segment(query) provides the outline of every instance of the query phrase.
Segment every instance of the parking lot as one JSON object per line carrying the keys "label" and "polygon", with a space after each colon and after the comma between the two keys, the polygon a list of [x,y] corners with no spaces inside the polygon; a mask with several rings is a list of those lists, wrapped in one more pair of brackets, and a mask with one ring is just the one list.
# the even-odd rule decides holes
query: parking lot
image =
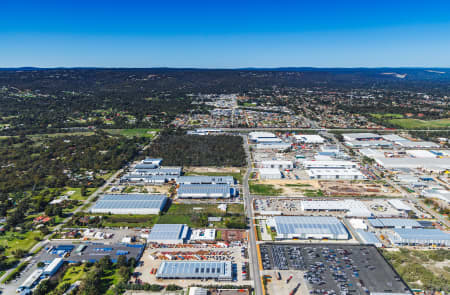
{"label": "parking lot", "polygon": [[270,284],[278,284],[286,278],[277,279],[279,271],[282,277],[287,275],[292,276],[296,283],[292,284],[292,289],[298,283],[305,285],[311,294],[365,294],[374,292],[387,293],[410,293],[408,288],[394,271],[387,263],[374,246],[358,246],[329,244],[325,245],[320,244],[301,245],[295,244],[263,244],[260,246],[263,274],[272,276]]}

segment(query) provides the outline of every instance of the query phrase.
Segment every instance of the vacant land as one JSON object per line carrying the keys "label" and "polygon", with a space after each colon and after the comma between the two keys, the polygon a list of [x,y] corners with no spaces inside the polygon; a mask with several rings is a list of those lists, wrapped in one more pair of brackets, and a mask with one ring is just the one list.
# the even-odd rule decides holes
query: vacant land
{"label": "vacant land", "polygon": [[383,251],[383,254],[396,270],[408,284],[412,288],[417,288],[427,290],[432,290],[450,292],[450,250],[437,250],[425,251],[401,249],[398,251]]}
{"label": "vacant land", "polygon": [[102,226],[105,227],[151,227],[156,223],[158,219],[158,215],[133,215],[107,215],[103,216]]}
{"label": "vacant land", "polygon": [[275,188],[275,186],[271,184],[264,184],[252,182],[249,182],[249,186],[251,194],[260,195],[274,196],[281,195],[283,191],[283,189],[279,188]]}
{"label": "vacant land", "polygon": [[388,120],[388,122],[397,126],[401,128],[408,129],[416,129],[437,128],[437,129],[444,128],[449,128],[450,126],[450,118],[445,118],[447,119],[432,120],[428,121],[416,119],[392,119]]}
{"label": "vacant land", "polygon": [[5,247],[4,255],[9,256],[14,255],[18,249],[26,251],[30,250],[44,235],[39,231],[29,231],[25,233],[18,233],[8,231],[4,235],[0,236],[0,246]]}
{"label": "vacant land", "polygon": [[144,137],[153,138],[160,129],[140,128],[136,128],[134,129],[105,129],[106,132],[113,134],[117,134],[122,135],[128,137]]}
{"label": "vacant land", "polygon": [[400,119],[404,117],[402,114],[386,113],[385,114],[373,113],[374,114],[369,114],[373,117],[379,119],[391,118],[394,119]]}
{"label": "vacant land", "polygon": [[227,206],[226,212],[219,209],[217,205],[209,204],[172,204],[167,212],[160,216],[157,223],[162,224],[186,224],[193,227],[202,227],[206,226],[211,222],[208,222],[208,217],[222,217],[222,221],[218,222],[214,222],[215,227],[220,228],[232,228],[236,225],[238,229],[245,225],[244,209],[242,204],[231,204]]}

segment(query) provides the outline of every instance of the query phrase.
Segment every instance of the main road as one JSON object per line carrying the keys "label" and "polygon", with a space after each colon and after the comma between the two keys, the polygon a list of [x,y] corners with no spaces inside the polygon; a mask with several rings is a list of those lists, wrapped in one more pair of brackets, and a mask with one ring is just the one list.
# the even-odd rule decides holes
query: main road
{"label": "main road", "polygon": [[243,191],[243,196],[246,216],[249,221],[250,228],[249,231],[249,257],[251,261],[250,266],[251,272],[251,276],[254,282],[255,295],[262,295],[262,284],[259,267],[258,254],[258,250],[256,244],[255,224],[254,223],[252,208],[252,200],[250,194],[248,181],[250,174],[252,171],[252,165],[251,156],[248,144],[248,139],[246,135],[242,135],[247,161],[247,170],[244,176],[242,185]]}

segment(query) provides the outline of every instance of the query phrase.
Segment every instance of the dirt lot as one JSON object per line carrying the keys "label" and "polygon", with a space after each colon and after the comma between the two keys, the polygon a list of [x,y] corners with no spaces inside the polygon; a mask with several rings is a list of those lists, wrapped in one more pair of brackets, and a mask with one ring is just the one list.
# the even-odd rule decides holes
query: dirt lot
{"label": "dirt lot", "polygon": [[306,180],[284,179],[277,180],[275,179],[268,180],[260,180],[254,183],[266,184],[273,185],[275,189],[283,189],[282,196],[301,196],[303,191],[308,190],[316,190],[320,189],[319,181],[315,180]]}
{"label": "dirt lot", "polygon": [[184,167],[185,172],[198,173],[209,173],[207,172],[216,173],[240,173],[241,168],[231,167],[219,167],[221,168],[215,167]]}
{"label": "dirt lot", "polygon": [[[308,291],[307,285],[303,277],[304,271],[282,270],[265,270],[262,271],[263,275],[269,275],[273,278],[268,279],[271,281],[267,283],[267,294],[276,295],[288,295],[297,285],[299,283],[301,284],[299,288],[296,293],[297,295],[304,294],[309,294],[309,289]],[[282,280],[277,280],[277,273],[280,272]],[[288,282],[290,283],[286,283],[286,281],[290,276],[294,277]]]}
{"label": "dirt lot", "polygon": [[362,182],[340,181],[319,181],[320,188],[321,188],[325,195],[336,196],[375,196],[401,196],[396,190],[391,187],[387,187],[381,184],[373,183]]}
{"label": "dirt lot", "polygon": [[221,237],[222,240],[227,242],[238,241],[246,241],[248,237],[247,232],[244,230],[228,230],[224,229],[222,230],[218,230],[222,233],[220,233]]}

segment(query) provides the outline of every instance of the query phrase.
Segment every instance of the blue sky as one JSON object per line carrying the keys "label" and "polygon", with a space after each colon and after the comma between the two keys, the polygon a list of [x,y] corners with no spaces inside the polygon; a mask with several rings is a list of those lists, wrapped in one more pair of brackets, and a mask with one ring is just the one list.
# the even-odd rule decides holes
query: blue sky
{"label": "blue sky", "polygon": [[366,67],[397,66],[450,67],[450,1],[380,0],[291,1],[273,0],[248,1],[242,0],[177,1],[165,0],[161,1],[69,0],[0,0],[0,67],[32,66],[49,67],[99,66],[104,67],[193,67],[214,68],[306,66],[327,67]]}

